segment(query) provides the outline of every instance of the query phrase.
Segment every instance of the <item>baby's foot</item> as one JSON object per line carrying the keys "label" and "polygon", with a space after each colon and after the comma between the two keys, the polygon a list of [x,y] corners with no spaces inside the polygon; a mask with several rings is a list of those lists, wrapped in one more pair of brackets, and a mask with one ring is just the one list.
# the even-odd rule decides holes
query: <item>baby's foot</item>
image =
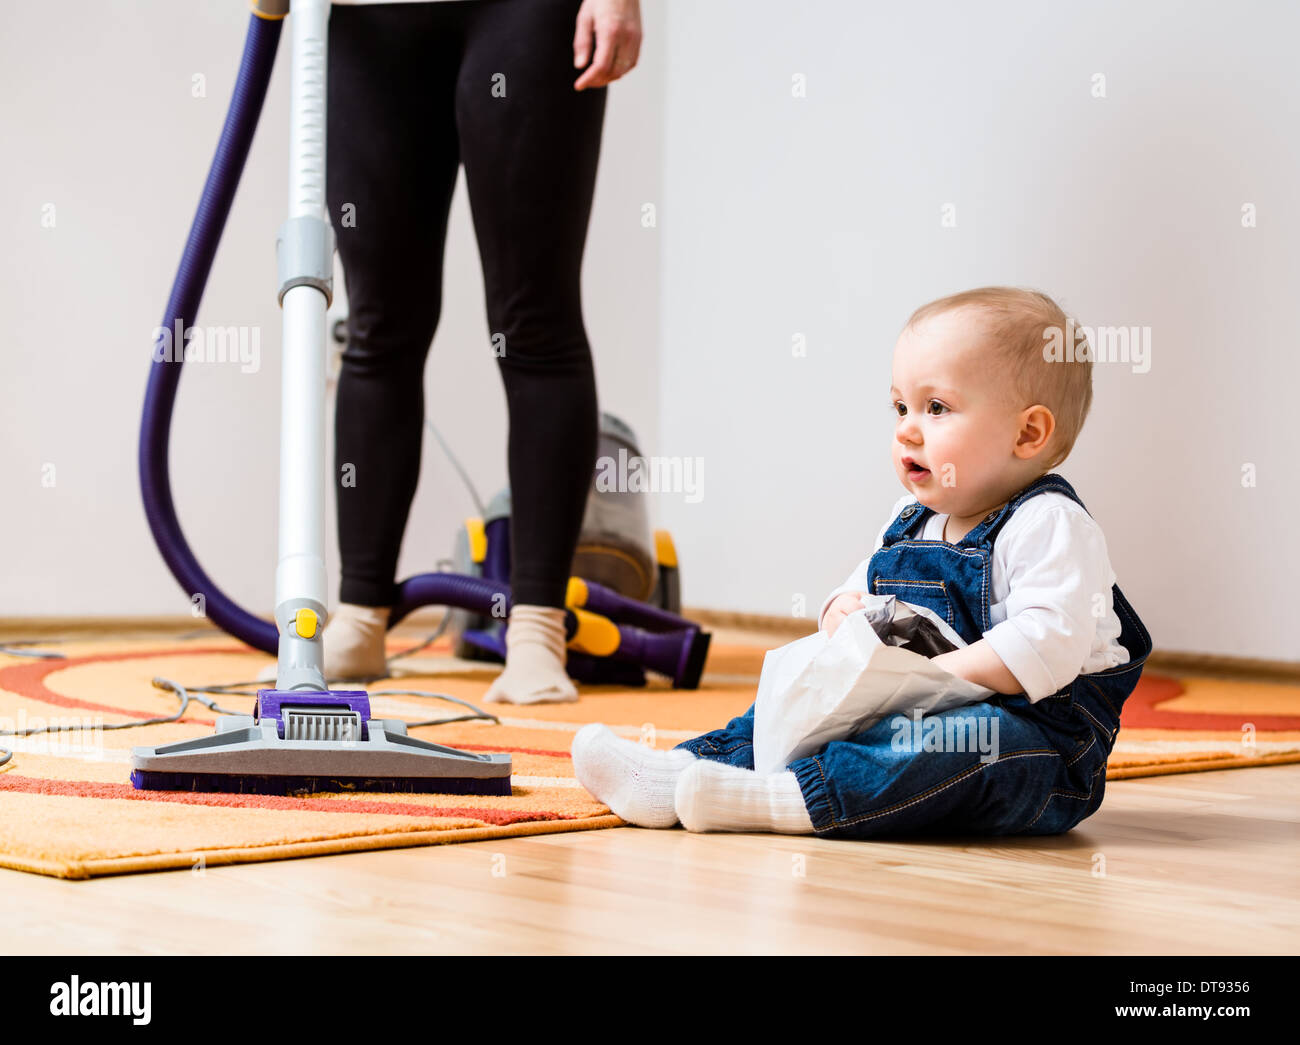
{"label": "baby's foot", "polygon": [[686,768],[677,781],[674,797],[674,807],[683,827],[692,832],[723,831],[742,831],[803,834],[815,832],[795,773],[787,771],[763,777],[753,771],[702,758]]}
{"label": "baby's foot", "polygon": [[571,749],[575,774],[580,783],[616,815],[630,823],[647,828],[666,828],[678,822],[674,806],[674,791],[678,777],[696,758],[684,748],[660,751],[617,736],[603,724],[593,723],[585,726],[576,733]]}

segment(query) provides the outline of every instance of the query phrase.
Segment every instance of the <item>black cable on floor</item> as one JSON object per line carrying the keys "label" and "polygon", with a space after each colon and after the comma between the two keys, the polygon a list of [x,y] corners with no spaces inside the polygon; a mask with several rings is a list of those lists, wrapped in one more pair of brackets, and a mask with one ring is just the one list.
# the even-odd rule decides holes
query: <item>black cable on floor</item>
{"label": "black cable on floor", "polygon": [[61,639],[53,639],[33,640],[0,640],[0,654],[37,659],[67,659],[66,654],[60,653],[25,649],[21,647],[52,645],[65,641]]}
{"label": "black cable on floor", "polygon": [[[256,696],[256,689],[250,690],[242,687],[266,688],[256,681],[188,687],[169,679],[156,677],[151,681],[155,687],[173,693],[181,702],[175,714],[126,723],[62,725],[29,728],[21,730],[0,730],[0,736],[23,737],[47,733],[57,733],[90,730],[117,730],[177,722],[183,717],[191,701],[199,703],[215,713],[225,715],[246,715],[247,712],[225,708],[200,694]],[[372,691],[368,696],[409,696],[448,701],[469,708],[475,714],[417,722],[405,723],[408,729],[466,721],[483,720],[500,724],[499,718],[478,708],[472,704],[449,694],[408,690]],[[10,762],[14,755],[13,750],[0,747],[0,768]]]}

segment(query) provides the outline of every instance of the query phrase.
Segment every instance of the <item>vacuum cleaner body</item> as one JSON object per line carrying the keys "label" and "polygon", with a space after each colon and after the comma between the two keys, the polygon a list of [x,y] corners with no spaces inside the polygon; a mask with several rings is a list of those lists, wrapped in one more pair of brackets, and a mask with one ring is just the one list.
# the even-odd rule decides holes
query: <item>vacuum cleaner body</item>
{"label": "vacuum cleaner body", "polygon": [[[569,649],[567,671],[581,682],[644,686],[644,666],[670,677],[677,688],[694,688],[699,682],[698,672],[689,669],[697,659],[701,669],[709,636],[680,616],[680,586],[675,548],[667,530],[651,531],[643,493],[605,488],[597,481],[599,469],[590,490],[573,564],[573,576],[566,601],[570,609],[591,608],[592,591],[602,591],[601,603],[614,621],[629,620],[656,632],[677,634],[686,646],[704,647],[687,651],[687,667],[679,667],[680,657],[662,656],[643,666],[623,660],[603,661],[579,650]],[[509,581],[511,562],[510,542],[511,498],[508,486],[490,499],[483,517],[469,518],[457,532],[452,563],[458,574],[503,584]],[[453,611],[450,622],[455,654],[463,659],[504,660],[506,619],[462,609]],[[597,460],[640,456],[633,430],[613,414],[601,414]],[[659,614],[638,614],[638,607],[660,610]]]}

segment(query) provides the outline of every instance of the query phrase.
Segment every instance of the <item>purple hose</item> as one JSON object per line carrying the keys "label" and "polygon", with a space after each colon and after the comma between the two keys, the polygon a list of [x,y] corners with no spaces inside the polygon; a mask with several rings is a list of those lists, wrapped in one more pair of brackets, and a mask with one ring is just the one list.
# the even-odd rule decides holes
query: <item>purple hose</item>
{"label": "purple hose", "polygon": [[[164,331],[173,331],[179,321],[182,331],[193,323],[254,135],[273,68],[282,21],[250,17],[242,59],[226,120],[191,228],[161,324]],[[144,402],[138,461],[143,500],[148,523],[165,562],[188,595],[204,594],[207,615],[224,630],[252,646],[275,654],[279,638],[275,624],[248,613],[217,587],[200,566],[185,539],[173,502],[168,470],[170,422],[183,363],[183,345],[173,345],[173,360],[161,359],[156,343]]]}
{"label": "purple hose", "polygon": [[428,605],[444,605],[469,610],[481,616],[505,619],[511,606],[510,588],[506,582],[448,573],[425,573],[411,577],[399,583],[389,622],[391,628],[415,609]]}
{"label": "purple hose", "polygon": [[[193,325],[256,129],[274,65],[282,22],[250,16],[244,51],[226,120],[163,316],[162,329],[168,332]],[[156,342],[145,396],[138,459],[142,494],[148,523],[166,564],[187,594],[204,594],[207,616],[225,631],[256,648],[275,654],[279,645],[275,623],[258,617],[239,606],[213,582],[197,561],[183,534],[173,500],[168,472],[170,424],[183,363],[183,352],[173,352],[172,360],[163,359]],[[447,574],[423,574],[402,583],[392,618],[394,624],[420,605],[458,605],[491,616],[495,597],[502,593],[508,611],[510,590],[505,583]],[[570,613],[570,632],[577,626]]]}
{"label": "purple hose", "polygon": [[625,624],[633,625],[651,632],[675,631],[697,626],[678,615],[644,602],[629,598],[608,587],[592,581],[584,581],[587,597],[582,607]]}

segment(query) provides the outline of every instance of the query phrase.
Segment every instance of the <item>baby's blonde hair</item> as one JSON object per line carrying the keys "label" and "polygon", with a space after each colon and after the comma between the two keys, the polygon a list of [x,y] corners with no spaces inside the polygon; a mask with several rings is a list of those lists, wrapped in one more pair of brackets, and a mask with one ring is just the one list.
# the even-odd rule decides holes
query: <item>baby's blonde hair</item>
{"label": "baby's blonde hair", "polygon": [[[1078,326],[1049,296],[1037,291],[1013,287],[995,286],[969,290],[936,300],[917,308],[905,327],[914,328],[927,318],[962,308],[978,309],[987,324],[989,344],[1010,372],[1010,391],[1020,408],[1040,403],[1051,410],[1057,425],[1050,441],[1055,452],[1043,468],[1049,472],[1068,457],[1088,415],[1092,400],[1092,354]],[[1073,354],[1060,361],[1046,359],[1044,349],[1052,343],[1052,337]]]}

